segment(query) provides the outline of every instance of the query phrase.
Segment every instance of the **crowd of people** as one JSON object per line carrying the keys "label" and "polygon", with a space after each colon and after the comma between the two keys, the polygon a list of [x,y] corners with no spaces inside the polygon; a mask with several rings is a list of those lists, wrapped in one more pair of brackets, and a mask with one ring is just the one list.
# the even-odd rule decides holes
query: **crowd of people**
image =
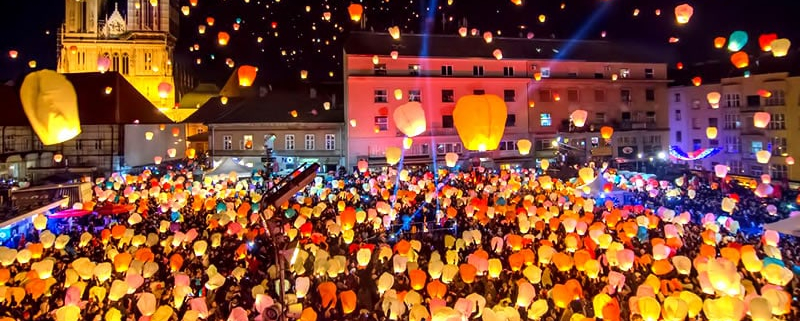
{"label": "crowd of people", "polygon": [[762,225],[788,216],[796,202],[790,193],[763,195],[731,181],[712,182],[707,178],[686,176],[670,182],[640,175],[625,175],[604,169],[581,170],[581,177],[561,181],[534,170],[410,171],[390,169],[317,179],[279,207],[262,205],[263,179],[236,176],[196,177],[184,170],[153,172],[146,170],[138,175],[115,175],[96,181],[93,201],[75,204],[74,210],[96,215],[94,209],[110,205],[125,209],[105,219],[110,223],[95,227],[95,220],[33,218],[31,233],[0,248],[0,320],[158,320],[272,320],[274,312],[285,313],[287,320],[454,320],[744,320],[800,320],[798,308],[800,260],[795,238],[772,231],[750,233]]}

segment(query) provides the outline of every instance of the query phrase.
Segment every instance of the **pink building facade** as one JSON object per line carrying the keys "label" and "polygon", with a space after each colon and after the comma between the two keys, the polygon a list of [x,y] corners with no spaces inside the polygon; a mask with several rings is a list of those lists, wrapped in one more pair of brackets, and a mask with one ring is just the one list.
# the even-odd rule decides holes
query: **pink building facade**
{"label": "pink building facade", "polygon": [[[426,36],[430,42],[426,58],[419,55],[424,36],[406,35],[397,41],[385,34],[364,34],[354,33],[345,48],[345,119],[347,126],[347,166],[354,166],[358,160],[365,159],[372,164],[383,164],[386,147],[402,145],[404,135],[398,131],[392,119],[392,114],[397,107],[410,101],[419,101],[426,111],[427,131],[413,139],[413,146],[405,152],[405,163],[444,163],[444,155],[449,152],[459,153],[462,160],[475,154],[464,149],[453,125],[452,113],[459,98],[466,95],[481,94],[496,95],[505,101],[508,111],[505,131],[499,149],[479,154],[483,160],[491,159],[495,165],[530,165],[543,159],[558,160],[570,157],[580,161],[619,158],[637,159],[638,154],[656,155],[667,148],[668,136],[666,63],[657,62],[623,62],[630,54],[613,54],[615,45],[605,42],[580,42],[572,48],[573,54],[559,54],[559,48],[565,48],[565,41],[496,38],[488,45],[482,38],[450,36]],[[577,109],[587,110],[589,116],[583,129],[571,126],[570,114]],[[529,139],[533,144],[530,155],[520,155],[516,142],[521,139]],[[611,140],[601,139],[599,131],[602,126],[615,127],[615,133]],[[496,48],[502,50],[504,59],[497,59],[491,55]]]}

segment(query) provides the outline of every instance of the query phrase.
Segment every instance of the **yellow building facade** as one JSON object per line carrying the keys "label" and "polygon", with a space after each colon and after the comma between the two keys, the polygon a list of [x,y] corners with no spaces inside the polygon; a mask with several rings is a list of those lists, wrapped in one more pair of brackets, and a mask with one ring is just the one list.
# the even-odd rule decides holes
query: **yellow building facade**
{"label": "yellow building facade", "polygon": [[[122,0],[109,2],[105,0],[65,0],[65,21],[60,32],[59,41],[58,73],[75,73],[105,71],[118,72],[142,94],[169,117],[177,121],[178,115],[174,113],[176,97],[175,83],[173,75],[173,54],[178,30],[178,8],[167,0]],[[120,4],[125,10],[125,17],[120,11]]]}

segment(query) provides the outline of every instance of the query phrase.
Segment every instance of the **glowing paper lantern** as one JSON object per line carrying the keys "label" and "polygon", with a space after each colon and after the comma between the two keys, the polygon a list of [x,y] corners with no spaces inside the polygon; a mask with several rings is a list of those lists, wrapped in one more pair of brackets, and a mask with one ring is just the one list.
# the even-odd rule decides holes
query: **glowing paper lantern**
{"label": "glowing paper lantern", "polygon": [[746,52],[740,51],[731,55],[731,61],[734,66],[741,69],[741,68],[745,68],[749,66],[749,57]]}
{"label": "glowing paper lantern", "polygon": [[360,4],[353,3],[348,6],[348,12],[351,20],[355,22],[359,22],[361,19],[363,12],[363,6]]}
{"label": "glowing paper lantern", "polygon": [[43,230],[47,227],[47,222],[48,220],[46,216],[42,214],[37,214],[33,219],[33,224],[36,230],[42,231]]}
{"label": "glowing paper lantern", "polygon": [[400,38],[400,30],[398,26],[393,26],[388,29],[388,31],[391,37],[396,40]]}
{"label": "glowing paper lantern", "polygon": [[700,86],[702,83],[702,78],[698,76],[696,76],[691,79],[692,84],[695,86]]}
{"label": "glowing paper lantern", "polygon": [[457,163],[459,158],[459,155],[455,153],[451,152],[445,155],[446,166],[448,167],[452,167],[456,166]]}
{"label": "glowing paper lantern", "polygon": [[582,127],[586,124],[585,123],[588,116],[588,112],[584,110],[578,110],[572,111],[571,117],[573,124],[577,127]]}
{"label": "glowing paper lantern", "polygon": [[501,50],[499,49],[495,49],[492,54],[495,59],[500,60],[503,58],[503,55]]}
{"label": "glowing paper lantern", "polygon": [[104,73],[109,70],[111,62],[111,60],[107,57],[104,56],[97,59],[97,68],[100,73]]}
{"label": "glowing paper lantern", "polygon": [[399,52],[395,50],[393,51],[391,51],[390,54],[391,58],[394,60],[398,59],[399,55]]}
{"label": "glowing paper lantern", "polygon": [[789,157],[786,157],[785,161],[787,165],[794,165],[795,163],[795,159],[791,156],[787,156]]}
{"label": "glowing paper lantern", "polygon": [[684,24],[688,23],[691,18],[693,14],[693,7],[688,4],[684,4],[676,6],[674,12],[675,12],[676,20],[678,24]]}
{"label": "glowing paper lantern", "polygon": [[407,150],[411,148],[413,143],[413,139],[409,137],[404,137],[402,141],[403,146],[404,147],[402,148]]}
{"label": "glowing paper lantern", "polygon": [[584,183],[585,184],[589,184],[595,180],[595,170],[589,167],[584,167],[579,170],[578,174],[581,179]]}
{"label": "glowing paper lantern", "polygon": [[468,31],[466,27],[460,27],[458,30],[459,35],[462,37],[466,37]]}
{"label": "glowing paper lantern", "polygon": [[769,33],[771,34],[763,34],[758,37],[759,45],[762,51],[768,52],[772,50],[771,44],[774,40],[778,39],[777,34],[773,33]]}
{"label": "glowing paper lantern", "polygon": [[218,44],[222,46],[226,46],[228,43],[230,39],[230,35],[226,32],[219,32],[217,38]]}
{"label": "glowing paper lantern", "polygon": [[714,166],[714,170],[716,177],[721,178],[725,178],[729,170],[728,166],[722,164],[718,164]]}
{"label": "glowing paper lantern", "polygon": [[145,132],[145,138],[147,141],[151,141],[153,139],[154,133],[150,131],[146,131],[148,132]]}
{"label": "glowing paper lantern", "polygon": [[425,112],[419,102],[411,101],[398,107],[392,115],[398,129],[408,137],[413,137],[423,133],[426,129],[426,123]]}
{"label": "glowing paper lantern", "polygon": [[504,132],[507,114],[507,108],[503,100],[495,95],[467,95],[459,99],[453,112],[453,118],[455,127],[460,138],[465,148],[469,150],[484,151],[497,149]]}
{"label": "glowing paper lantern", "polygon": [[790,39],[782,38],[781,39],[777,39],[771,42],[770,46],[774,57],[782,57],[786,56],[788,52],[791,45]]}
{"label": "glowing paper lantern", "polygon": [[550,164],[549,161],[550,160],[544,159],[540,161],[540,168],[544,171],[546,172],[548,169]]}
{"label": "glowing paper lantern", "polygon": [[169,148],[167,151],[167,153],[170,158],[174,158],[176,156],[177,150],[174,148]]}
{"label": "glowing paper lantern", "polygon": [[530,140],[526,139],[521,139],[517,141],[517,148],[521,156],[522,155],[528,155],[530,152],[532,146],[532,142]]}
{"label": "glowing paper lantern", "polygon": [[239,67],[237,72],[239,81],[239,86],[246,87],[252,86],[253,83],[256,77],[257,72],[257,68],[253,66],[247,65],[243,65]]}
{"label": "glowing paper lantern", "polygon": [[609,139],[612,137],[614,130],[612,127],[608,126],[604,126],[600,128],[601,137],[604,139]]}
{"label": "glowing paper lantern", "polygon": [[708,139],[716,139],[716,138],[718,134],[718,129],[715,127],[708,127],[706,130],[706,135]]}
{"label": "glowing paper lantern", "polygon": [[172,90],[172,86],[170,83],[166,82],[162,82],[157,86],[159,96],[160,98],[165,99],[169,96],[169,94]]}
{"label": "glowing paper lantern", "polygon": [[488,31],[483,33],[483,38],[486,43],[491,43],[493,38],[492,37],[492,33]]}
{"label": "glowing paper lantern", "polygon": [[769,113],[765,112],[756,112],[753,118],[754,122],[754,126],[758,128],[764,128],[767,126],[770,121],[771,117]]}
{"label": "glowing paper lantern", "polygon": [[385,154],[386,160],[387,163],[391,166],[397,164],[400,160],[402,156],[402,151],[400,148],[396,147],[387,147]]}
{"label": "glowing paper lantern", "polygon": [[765,150],[761,150],[756,153],[756,158],[758,162],[759,163],[763,164],[767,164],[768,163],[771,156],[771,154],[769,151]]}
{"label": "glowing paper lantern", "polygon": [[18,56],[18,51],[14,50],[10,50],[8,53],[8,56],[12,59],[16,59]]}
{"label": "glowing paper lantern", "polygon": [[359,172],[363,173],[367,171],[368,167],[368,165],[367,161],[363,160],[359,160],[357,163],[357,167],[359,171]]}
{"label": "glowing paper lantern", "polygon": [[706,95],[706,96],[708,103],[714,108],[718,108],[721,97],[721,94],[718,92],[711,92]]}
{"label": "glowing paper lantern", "polygon": [[160,156],[154,156],[154,163],[157,165],[161,164],[162,160],[162,157]]}
{"label": "glowing paper lantern", "polygon": [[72,139],[81,133],[80,121],[78,113],[77,98],[75,90],[70,82],[63,76],[51,70],[42,70],[30,73],[26,76],[20,89],[20,98],[24,111],[34,130],[44,145],[52,145]]}
{"label": "glowing paper lantern", "polygon": [[748,41],[748,36],[746,32],[742,31],[735,31],[731,33],[728,39],[728,45],[727,50],[734,52],[739,51],[745,46]]}

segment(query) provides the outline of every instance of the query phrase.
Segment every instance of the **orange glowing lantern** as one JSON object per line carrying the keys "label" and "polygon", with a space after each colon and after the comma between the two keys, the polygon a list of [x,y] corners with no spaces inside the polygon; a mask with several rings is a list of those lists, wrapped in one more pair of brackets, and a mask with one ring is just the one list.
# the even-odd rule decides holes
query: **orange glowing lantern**
{"label": "orange glowing lantern", "polygon": [[238,68],[237,74],[239,82],[239,86],[246,87],[252,86],[256,77],[257,73],[257,68],[253,66],[247,65],[243,65]]}
{"label": "orange glowing lantern", "polygon": [[53,160],[57,163],[60,163],[63,159],[63,155],[59,153],[58,153],[53,156]]}
{"label": "orange glowing lantern", "polygon": [[492,54],[493,54],[493,57],[498,60],[501,60],[503,57],[502,51],[499,49],[495,49]]}
{"label": "orange glowing lantern", "polygon": [[355,22],[359,22],[361,19],[363,12],[363,6],[360,4],[353,3],[348,6],[348,12],[351,20]]}
{"label": "orange glowing lantern", "polygon": [[579,110],[572,111],[571,118],[574,126],[579,127],[583,127],[585,124],[586,120],[588,116],[588,112],[585,110]]}
{"label": "orange glowing lantern", "polygon": [[498,147],[504,132],[507,114],[507,108],[503,100],[495,95],[468,95],[460,98],[456,104],[453,114],[454,124],[458,134],[466,149],[481,151],[493,150]]}
{"label": "orange glowing lantern", "polygon": [[222,46],[226,46],[228,43],[230,39],[230,35],[226,32],[219,32],[218,35],[218,44]]}
{"label": "orange glowing lantern", "polygon": [[714,47],[718,49],[720,49],[724,47],[726,42],[727,42],[727,38],[723,37],[716,37],[714,40]]}
{"label": "orange glowing lantern", "polygon": [[771,43],[778,38],[777,34],[773,33],[768,33],[770,34],[761,34],[758,39],[759,45],[762,51],[767,52],[771,51],[772,49]]}
{"label": "orange glowing lantern", "polygon": [[741,68],[745,68],[749,66],[749,57],[746,52],[740,51],[731,55],[731,61],[734,66],[741,69]]}
{"label": "orange glowing lantern", "polygon": [[766,112],[756,112],[753,117],[754,125],[755,127],[760,128],[766,128],[771,118],[770,114]]}
{"label": "orange glowing lantern", "polygon": [[691,18],[693,14],[693,7],[688,4],[681,4],[683,5],[676,6],[674,11],[675,11],[676,20],[678,24],[684,24],[688,23]]}
{"label": "orange glowing lantern", "polygon": [[600,130],[601,136],[602,138],[607,140],[611,138],[614,132],[614,130],[612,127],[608,126],[602,126]]}
{"label": "orange glowing lantern", "polygon": [[696,76],[691,79],[692,84],[695,86],[700,86],[702,83],[702,78],[698,76]]}
{"label": "orange glowing lantern", "polygon": [[180,129],[177,127],[173,127],[171,130],[171,132],[173,136],[174,137],[178,137],[180,134]]}

